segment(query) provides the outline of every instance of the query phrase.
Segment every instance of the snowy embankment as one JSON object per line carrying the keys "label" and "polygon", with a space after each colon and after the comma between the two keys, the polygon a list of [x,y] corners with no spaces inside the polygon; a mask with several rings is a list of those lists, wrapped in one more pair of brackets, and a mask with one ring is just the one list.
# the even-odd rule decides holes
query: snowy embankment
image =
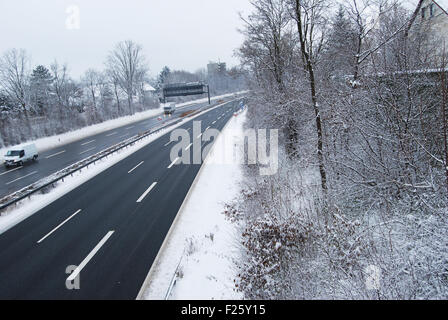
{"label": "snowy embankment", "polygon": [[[111,130],[150,118],[159,115],[164,111],[162,106],[157,109],[148,110],[134,114],[135,115],[126,116],[104,122],[61,134],[37,139],[35,140],[20,144],[21,145],[25,145],[28,143],[34,143],[40,153],[41,152],[74,142],[78,141],[103,132]],[[208,98],[204,98],[180,104],[177,105],[179,109],[186,106],[197,103],[203,103],[208,101]],[[238,92],[212,97],[211,100],[217,100],[229,97],[235,94],[241,94],[248,91]],[[0,148],[0,161],[1,163],[7,150],[18,146],[10,146],[8,147]]]}
{"label": "snowy embankment", "polygon": [[[151,270],[139,295],[143,299],[178,299],[209,300],[242,299],[242,295],[234,290],[234,280],[237,276],[234,261],[238,259],[238,233],[235,225],[226,219],[224,214],[225,204],[230,202],[238,196],[242,179],[242,170],[239,161],[235,161],[235,155],[242,154],[241,150],[232,150],[236,146],[241,146],[241,143],[233,143],[241,140],[243,136],[243,125],[246,115],[246,111],[232,118],[221,133],[202,167],[185,200]],[[223,153],[232,155],[234,164],[221,164]],[[176,284],[173,286],[174,279]]]}
{"label": "snowy embankment", "polygon": [[127,157],[171,131],[196,118],[223,105],[224,104],[220,104],[212,108],[199,113],[194,116],[185,119],[178,123],[151,135],[137,142],[132,146],[121,150],[106,158],[97,161],[96,164],[75,173],[71,176],[67,177],[62,181],[55,183],[54,187],[48,193],[42,194],[37,193],[28,198],[23,200],[0,214],[0,234],[8,230],[38,211],[74,189]]}

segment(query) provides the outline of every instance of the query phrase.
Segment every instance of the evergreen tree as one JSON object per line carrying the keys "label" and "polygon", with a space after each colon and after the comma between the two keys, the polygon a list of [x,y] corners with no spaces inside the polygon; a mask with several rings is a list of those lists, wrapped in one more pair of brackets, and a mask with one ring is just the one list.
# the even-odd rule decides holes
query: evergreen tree
{"label": "evergreen tree", "polygon": [[169,67],[165,66],[160,73],[158,78],[157,87],[156,89],[160,90],[162,88],[163,84],[167,83],[169,77],[171,73],[171,69],[170,71]]}
{"label": "evergreen tree", "polygon": [[7,109],[11,108],[12,106],[11,102],[7,95],[2,92],[0,92],[0,110]]}
{"label": "evergreen tree", "polygon": [[53,78],[49,70],[45,66],[39,65],[32,72],[30,80],[31,87],[31,91],[32,103],[38,114],[42,115],[47,113],[46,107],[48,106],[49,100],[49,92],[51,84],[52,84]]}
{"label": "evergreen tree", "polygon": [[329,67],[331,74],[340,76],[353,74],[353,67],[356,51],[356,32],[352,23],[346,16],[345,9],[341,5],[333,20],[326,48],[326,55],[330,58],[325,60],[332,62]]}

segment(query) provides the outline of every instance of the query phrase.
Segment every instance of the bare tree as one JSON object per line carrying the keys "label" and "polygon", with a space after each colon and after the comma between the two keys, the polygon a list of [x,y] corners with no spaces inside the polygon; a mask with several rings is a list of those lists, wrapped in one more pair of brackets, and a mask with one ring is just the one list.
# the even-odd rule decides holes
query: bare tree
{"label": "bare tree", "polygon": [[110,103],[112,99],[112,93],[111,88],[108,77],[106,73],[107,72],[97,72],[97,85],[99,93],[100,101],[100,105],[102,112],[103,115],[106,109],[106,107],[111,104]]}
{"label": "bare tree", "polygon": [[325,31],[325,27],[327,23],[327,19],[324,14],[327,7],[326,0],[296,0],[292,2],[293,15],[292,15],[296,23],[300,47],[302,63],[308,78],[312,104],[315,114],[317,137],[317,152],[319,164],[319,168],[321,179],[321,186],[324,193],[327,189],[327,181],[324,163],[323,148],[323,130],[322,126],[321,113],[318,102],[317,87],[315,72],[316,65],[319,61],[326,35]]}
{"label": "bare tree", "polygon": [[99,94],[98,86],[100,81],[98,72],[96,70],[92,69],[88,69],[82,78],[82,81],[85,87],[89,92],[91,98],[92,106],[93,109],[96,109],[97,105],[97,97]]}
{"label": "bare tree", "polygon": [[274,125],[281,125],[284,129],[287,150],[291,157],[298,157],[298,128],[299,110],[290,100],[290,91],[287,87],[292,86],[298,77],[295,58],[296,41],[293,34],[293,29],[287,0],[257,0],[251,2],[254,8],[254,12],[246,18],[241,17],[244,23],[244,29],[240,32],[245,36],[245,40],[237,53],[245,67],[250,69],[256,79],[257,85],[270,94],[264,96],[270,101],[271,107],[277,109],[270,116]]}
{"label": "bare tree", "polygon": [[25,50],[21,49],[20,50],[12,49],[4,53],[0,60],[0,83],[10,100],[21,107],[30,136],[32,131],[27,110],[30,93],[29,86],[29,77],[30,73],[29,62],[29,58]]}
{"label": "bare tree", "polygon": [[289,49],[285,40],[286,35],[288,31],[287,27],[290,21],[290,17],[288,13],[286,0],[258,0],[251,2],[255,10],[248,18],[240,17],[245,23],[245,29],[241,31],[246,37],[246,40],[238,52],[244,63],[254,66],[253,70],[258,70],[258,72],[266,72],[271,75],[276,84],[276,89],[280,91],[284,91],[284,75],[287,64],[287,55]]}
{"label": "bare tree", "polygon": [[127,96],[129,111],[132,115],[133,111],[134,113],[132,104],[133,102],[133,97],[138,87],[138,83],[142,80],[147,72],[147,68],[144,56],[142,54],[142,47],[134,42],[129,40],[118,43],[113,51],[109,55],[106,63],[109,70],[124,92],[126,92]]}
{"label": "bare tree", "polygon": [[61,65],[56,61],[50,66],[53,76],[52,89],[55,99],[54,104],[57,110],[58,116],[58,120],[54,125],[58,133],[63,132],[69,128],[73,128],[73,119],[71,118],[74,113],[76,108],[79,113],[83,111],[80,103],[82,95],[82,87],[70,77],[67,64]]}
{"label": "bare tree", "polygon": [[106,72],[107,77],[109,82],[112,84],[114,97],[116,102],[117,110],[117,114],[119,117],[122,113],[120,99],[120,78],[116,70],[112,69],[109,68]]}
{"label": "bare tree", "polygon": [[52,72],[53,76],[53,83],[52,88],[55,95],[57,99],[58,109],[60,114],[60,118],[62,121],[63,115],[64,105],[67,100],[67,94],[66,90],[67,88],[67,84],[69,80],[68,72],[68,68],[66,64],[60,66],[58,62],[54,61],[51,65],[50,68]]}
{"label": "bare tree", "polygon": [[355,83],[358,79],[359,75],[362,56],[362,50],[365,45],[366,39],[376,25],[374,20],[372,24],[372,19],[369,19],[370,14],[368,13],[373,11],[373,2],[369,0],[347,0],[347,11],[355,27],[356,35],[356,41],[354,50],[353,65],[353,79]]}

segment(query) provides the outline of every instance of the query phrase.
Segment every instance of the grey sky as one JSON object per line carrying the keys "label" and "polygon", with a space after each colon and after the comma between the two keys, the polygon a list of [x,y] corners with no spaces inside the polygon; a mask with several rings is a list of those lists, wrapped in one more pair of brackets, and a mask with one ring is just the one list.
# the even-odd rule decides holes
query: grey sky
{"label": "grey sky", "polygon": [[[174,69],[182,69],[193,71],[205,66],[209,60],[220,60],[232,65],[239,63],[233,55],[233,50],[241,44],[242,36],[236,31],[241,25],[238,12],[250,13],[249,0],[73,0],[0,0],[0,10],[2,17],[0,24],[0,52],[13,48],[24,48],[31,55],[33,65],[41,64],[48,65],[55,59],[62,63],[67,62],[73,77],[77,78],[90,67],[101,69],[108,53],[118,41],[130,39],[141,44],[148,60],[151,74],[155,76],[165,64]],[[80,30],[68,30],[66,26],[67,15],[66,10],[71,4],[80,8]]]}

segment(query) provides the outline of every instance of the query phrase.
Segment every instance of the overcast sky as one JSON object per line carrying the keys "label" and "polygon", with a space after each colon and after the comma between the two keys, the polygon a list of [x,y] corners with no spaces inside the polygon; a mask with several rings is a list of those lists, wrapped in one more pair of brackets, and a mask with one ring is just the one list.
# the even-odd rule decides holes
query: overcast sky
{"label": "overcast sky", "polygon": [[[233,55],[233,51],[242,43],[242,37],[236,30],[242,25],[237,12],[250,13],[249,0],[73,0],[0,0],[0,10],[1,14],[0,31],[1,36],[0,47],[1,53],[10,48],[24,48],[31,55],[33,66],[39,64],[48,65],[56,59],[62,63],[67,63],[73,77],[77,78],[90,67],[101,69],[108,53],[118,41],[130,39],[142,45],[149,64],[151,74],[155,75],[166,65],[173,69],[181,69],[192,71],[205,67],[209,60],[220,60],[231,65],[238,65],[238,61]],[[66,12],[73,4],[79,9],[79,30],[77,25],[74,11]]]}

